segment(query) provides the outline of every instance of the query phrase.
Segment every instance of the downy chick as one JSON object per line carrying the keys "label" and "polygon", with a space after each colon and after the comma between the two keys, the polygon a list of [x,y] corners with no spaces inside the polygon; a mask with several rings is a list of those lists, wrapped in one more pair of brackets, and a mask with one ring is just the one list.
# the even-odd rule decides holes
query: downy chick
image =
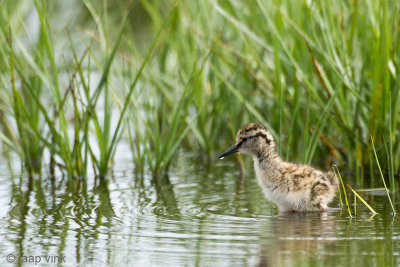
{"label": "downy chick", "polygon": [[326,211],[336,192],[338,182],[334,174],[331,172],[326,173],[306,165],[290,163],[283,161],[276,152],[275,143],[271,134],[263,125],[256,123],[249,123],[239,130],[236,137],[236,144],[220,155],[220,159],[236,152],[253,155],[254,166],[258,182],[266,198],[277,204],[280,211]]}

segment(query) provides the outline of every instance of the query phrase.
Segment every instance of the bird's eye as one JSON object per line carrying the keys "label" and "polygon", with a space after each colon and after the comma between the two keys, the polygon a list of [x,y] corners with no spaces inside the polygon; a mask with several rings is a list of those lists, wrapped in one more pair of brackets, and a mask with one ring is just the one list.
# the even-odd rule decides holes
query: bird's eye
{"label": "bird's eye", "polygon": [[247,138],[242,138],[242,142],[246,142],[247,140]]}

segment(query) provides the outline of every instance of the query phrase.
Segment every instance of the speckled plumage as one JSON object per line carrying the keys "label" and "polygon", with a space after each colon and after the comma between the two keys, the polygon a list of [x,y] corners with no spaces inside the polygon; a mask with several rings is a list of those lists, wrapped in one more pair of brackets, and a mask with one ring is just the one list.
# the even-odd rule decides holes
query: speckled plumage
{"label": "speckled plumage", "polygon": [[252,155],[254,160],[254,166],[258,181],[267,199],[277,204],[280,211],[324,211],[328,209],[328,205],[334,197],[337,189],[337,180],[334,174],[330,172],[323,172],[306,165],[296,164],[283,161],[276,152],[274,139],[271,134],[263,125],[255,123],[249,123],[239,130],[236,137],[236,144],[221,155],[220,158],[236,152]]}

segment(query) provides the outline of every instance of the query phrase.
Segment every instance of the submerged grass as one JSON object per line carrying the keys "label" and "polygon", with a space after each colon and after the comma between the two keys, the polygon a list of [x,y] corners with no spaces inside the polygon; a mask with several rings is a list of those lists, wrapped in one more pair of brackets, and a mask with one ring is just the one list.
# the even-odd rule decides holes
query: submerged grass
{"label": "submerged grass", "polygon": [[[102,177],[110,171],[118,145],[122,142],[129,143],[135,168],[141,172],[148,170],[156,174],[167,171],[178,150],[197,151],[210,161],[233,139],[238,128],[250,121],[260,121],[270,128],[279,145],[279,153],[288,160],[327,166],[336,163],[356,172],[358,182],[365,180],[364,170],[373,170],[373,158],[388,158],[379,170],[388,170],[391,190],[396,190],[400,163],[399,123],[400,103],[398,68],[400,64],[399,45],[400,18],[396,14],[400,3],[392,2],[390,8],[385,2],[339,1],[316,2],[302,1],[201,1],[144,1],[128,3],[103,1],[101,6],[90,0],[71,6],[75,18],[70,20],[58,20],[57,16],[65,12],[62,1],[35,0],[31,1],[0,1],[4,6],[0,12],[0,113],[2,146],[15,151],[19,156],[28,175],[40,174],[46,166],[54,174],[56,168],[67,173],[70,181],[87,178],[90,167]],[[388,148],[370,151],[369,135],[380,137],[375,140],[378,148]],[[143,16],[145,23],[134,21],[137,15]]]}

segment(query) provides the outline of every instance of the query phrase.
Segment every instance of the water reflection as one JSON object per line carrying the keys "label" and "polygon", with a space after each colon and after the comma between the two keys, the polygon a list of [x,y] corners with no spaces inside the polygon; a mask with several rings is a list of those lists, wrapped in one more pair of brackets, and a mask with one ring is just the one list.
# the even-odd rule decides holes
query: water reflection
{"label": "water reflection", "polygon": [[24,251],[24,245],[26,237],[27,225],[27,217],[29,209],[29,200],[31,195],[32,189],[32,179],[29,179],[26,192],[24,192],[21,187],[16,184],[12,184],[12,201],[10,206],[11,208],[9,212],[10,216],[8,222],[8,230],[17,234],[13,235],[15,236],[9,237],[15,245],[15,251],[21,255]]}
{"label": "water reflection", "polygon": [[[390,207],[385,196],[367,193],[362,196],[380,213],[371,220],[367,209],[361,204],[356,206],[357,216],[351,220],[345,212],[336,211],[325,213],[279,213],[275,206],[265,200],[252,173],[241,174],[229,165],[206,167],[189,160],[185,164],[176,166],[169,176],[156,176],[135,175],[129,170],[116,171],[112,176],[85,187],[81,185],[67,186],[59,178],[13,179],[0,175],[0,201],[2,205],[0,223],[0,240],[4,253],[3,258],[9,253],[20,255],[66,255],[67,266],[86,265],[119,266],[123,265],[150,266],[171,265],[175,266],[198,265],[235,266],[239,265],[262,266],[273,266],[350,264],[359,265],[366,261],[374,265],[400,265],[400,221],[390,215]],[[22,262],[15,262],[16,267]]]}
{"label": "water reflection", "polygon": [[154,214],[159,215],[169,215],[178,220],[180,216],[180,210],[178,206],[178,202],[175,197],[173,185],[171,184],[170,179],[168,175],[164,175],[162,176],[156,176],[152,179],[155,191],[156,191],[156,197],[157,206],[154,210]]}
{"label": "water reflection", "polygon": [[[112,227],[115,214],[111,203],[107,180],[100,180],[99,185],[94,185],[90,194],[77,194],[74,187],[68,187],[63,191],[55,188],[53,183],[39,178],[27,180],[26,185],[22,179],[17,183],[12,184],[11,196],[7,215],[7,228],[9,232],[7,250],[12,252],[17,258],[14,265],[21,266],[28,261],[22,256],[69,255],[68,249],[71,245],[75,246],[76,259],[68,257],[70,261],[82,262],[81,254],[83,250],[87,261],[94,257],[94,250],[90,248],[90,243],[95,243],[99,238],[99,229]],[[76,242],[70,242],[72,232]],[[109,237],[111,232],[107,230]],[[12,243],[13,248],[9,247]]]}
{"label": "water reflection", "polygon": [[334,242],[337,231],[337,227],[334,215],[326,212],[322,213],[310,213],[281,213],[272,220],[262,226],[262,232],[270,234],[262,237],[261,235],[260,241],[259,258],[258,266],[291,266],[296,264],[300,260],[291,256],[298,253],[303,254],[313,254],[321,247]]}

